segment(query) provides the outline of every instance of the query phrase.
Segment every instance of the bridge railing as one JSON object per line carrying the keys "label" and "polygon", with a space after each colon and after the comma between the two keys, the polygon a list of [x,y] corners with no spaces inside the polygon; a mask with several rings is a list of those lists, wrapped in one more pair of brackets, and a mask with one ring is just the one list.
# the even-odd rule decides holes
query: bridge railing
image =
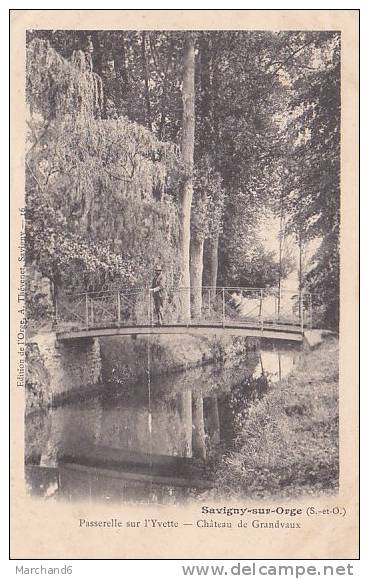
{"label": "bridge railing", "polygon": [[312,325],[312,304],[310,294],[303,292],[294,292],[272,288],[218,287],[202,287],[200,288],[164,288],[157,297],[150,288],[139,288],[89,292],[78,294],[64,294],[59,297],[57,307],[57,323],[59,327],[67,327],[71,329],[80,329],[128,326],[154,326],[157,322],[157,306],[161,305],[162,325],[196,325],[223,326],[242,325],[256,327],[261,329],[285,326],[300,332]]}

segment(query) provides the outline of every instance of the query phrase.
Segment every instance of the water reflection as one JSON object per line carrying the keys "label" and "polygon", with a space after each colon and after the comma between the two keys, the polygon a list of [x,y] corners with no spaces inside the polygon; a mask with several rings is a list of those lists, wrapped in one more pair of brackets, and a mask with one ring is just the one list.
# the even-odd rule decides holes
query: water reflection
{"label": "water reflection", "polygon": [[[231,447],[240,424],[246,415],[249,406],[275,383],[289,373],[298,355],[296,347],[288,346],[262,345],[261,349],[233,361],[208,365],[174,374],[152,377],[147,381],[123,383],[119,385],[104,384],[99,392],[88,398],[79,399],[50,410],[45,416],[35,415],[28,418],[26,428],[28,439],[32,439],[32,460],[39,465],[27,468],[29,484],[36,493],[52,496],[56,493],[69,499],[176,502],[198,493],[211,486],[207,465],[212,456]],[[48,470],[51,477],[49,486],[46,479]]]}
{"label": "water reflection", "polygon": [[267,376],[269,381],[273,383],[280,381],[290,373],[298,358],[300,350],[293,346],[281,348],[272,342],[268,349],[267,343],[260,351],[259,362],[254,370],[253,377],[257,378],[263,374]]}

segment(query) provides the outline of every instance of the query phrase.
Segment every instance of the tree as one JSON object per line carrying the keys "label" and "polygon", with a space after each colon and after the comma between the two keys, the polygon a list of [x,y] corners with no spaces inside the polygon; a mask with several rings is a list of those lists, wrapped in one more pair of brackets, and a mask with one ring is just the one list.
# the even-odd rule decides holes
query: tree
{"label": "tree", "polygon": [[[173,191],[181,174],[181,161],[173,144],[159,142],[151,131],[122,117],[111,119],[101,119],[96,106],[99,85],[82,52],[69,63],[58,55],[47,42],[36,39],[29,44],[27,66],[31,79],[27,77],[27,98],[30,110],[26,174],[27,191],[28,263],[34,263],[52,282],[55,294],[59,286],[68,287],[77,280],[84,288],[91,283],[96,287],[113,279],[129,285],[149,283],[150,272],[147,266],[153,255],[166,266],[169,274],[175,271],[178,235]],[[76,276],[74,268],[78,266],[83,275]]]}
{"label": "tree", "polygon": [[146,124],[150,131],[151,129],[152,131],[151,110],[150,94],[149,81],[149,77],[147,60],[146,53],[146,33],[142,31],[141,36],[141,43],[142,63],[144,74],[145,91],[146,113]]}
{"label": "tree", "polygon": [[[293,237],[306,249],[311,240],[328,238],[327,248],[339,239],[339,41],[335,32],[280,32],[203,31],[196,33],[197,61],[193,33],[162,31],[29,31],[27,92],[31,113],[31,152],[27,161],[38,180],[47,191],[68,219],[71,229],[81,228],[86,239],[110,243],[110,248],[135,265],[138,283],[147,283],[147,264],[154,253],[168,271],[170,280],[182,287],[216,286],[217,278],[225,285],[247,279],[250,286],[272,278],[272,259],[278,264],[278,284],[290,266],[284,240]],[[281,219],[280,256],[266,255],[257,233],[271,207]],[[181,302],[182,320],[190,315],[189,291]],[[201,294],[193,292],[192,313],[197,316],[201,308]],[[314,279],[306,270],[301,278],[307,288],[314,289]],[[259,251],[263,276],[254,271]],[[75,159],[68,157],[68,147],[81,151]],[[66,119],[69,115],[74,129],[67,128]],[[322,250],[317,257],[318,262],[328,253]],[[83,116],[84,123],[74,123],[74,118]],[[41,148],[51,142],[48,151]]]}
{"label": "tree", "polygon": [[[211,152],[213,165],[221,176],[224,193],[224,217],[205,242],[205,253],[208,265],[205,271],[205,280],[210,285],[215,285],[218,277],[227,285],[228,262],[232,262],[231,247],[238,246],[240,235],[252,245],[254,237],[246,231],[242,232],[239,214],[244,215],[243,226],[254,230],[257,222],[262,218],[269,199],[273,193],[272,180],[270,174],[274,159],[279,154],[278,127],[274,120],[275,113],[283,108],[282,89],[281,84],[277,78],[268,79],[266,72],[268,64],[268,48],[274,48],[274,35],[265,33],[210,32],[202,44],[210,43],[205,47],[201,70],[202,88],[199,109],[201,116],[198,140],[206,143],[202,146]],[[236,233],[233,225],[235,220],[238,224]]]}
{"label": "tree", "polygon": [[[135,284],[136,280],[131,262],[124,261],[120,255],[113,252],[107,243],[94,243],[69,229],[67,220],[60,210],[56,210],[52,205],[49,198],[37,183],[28,184],[26,198],[26,229],[27,241],[26,264],[31,265],[36,264],[39,272],[51,281],[51,291],[55,316],[58,295],[61,288],[77,289],[71,285],[75,279],[83,279],[87,283],[93,279],[95,283],[99,278],[101,286],[111,280],[119,281],[128,286]],[[27,180],[34,177],[30,171],[27,176]]]}
{"label": "tree", "polygon": [[193,293],[193,313],[197,317],[201,310],[201,286],[211,286],[211,297],[215,298],[217,281],[218,259],[218,241],[222,226],[225,192],[223,186],[222,177],[217,167],[217,147],[219,147],[216,117],[217,111],[216,106],[218,85],[217,78],[218,46],[213,32],[204,32],[199,35],[198,42],[199,56],[197,70],[196,128],[195,149],[195,192],[192,212],[191,235],[191,284],[195,289]]}
{"label": "tree", "polygon": [[326,234],[312,260],[312,265],[305,278],[305,283],[306,287],[312,290],[312,301],[315,313],[314,324],[323,323],[326,327],[337,330],[339,326],[339,239],[336,231]]}
{"label": "tree", "polygon": [[195,89],[194,82],[195,59],[194,36],[189,33],[186,37],[184,50],[183,69],[183,85],[182,92],[183,106],[182,129],[181,149],[184,168],[184,174],[183,183],[179,193],[178,203],[179,225],[179,286],[185,290],[181,296],[181,315],[182,319],[188,319],[190,316],[190,246],[191,232],[190,228],[191,216],[191,208],[193,192],[193,169],[195,122],[194,93]]}
{"label": "tree", "polygon": [[[201,316],[202,304],[203,272],[204,258],[204,245],[205,239],[215,235],[219,229],[222,217],[224,197],[224,193],[221,186],[221,177],[212,167],[209,155],[205,155],[198,162],[195,169],[194,192],[191,213],[190,271],[192,304],[192,315],[195,319]],[[215,286],[213,289],[213,298],[215,294]]]}
{"label": "tree", "polygon": [[335,33],[328,33],[319,37],[312,52],[302,64],[302,71],[293,81],[289,120],[286,127],[287,134],[286,139],[291,146],[287,160],[289,167],[289,176],[286,183],[287,199],[289,206],[288,229],[295,233],[300,248],[313,240],[321,240],[321,245],[313,259],[313,269],[300,278],[300,285],[312,292],[315,304],[321,307],[322,315],[320,322],[331,328],[337,329],[339,317],[339,234],[340,198],[340,50],[339,34]]}

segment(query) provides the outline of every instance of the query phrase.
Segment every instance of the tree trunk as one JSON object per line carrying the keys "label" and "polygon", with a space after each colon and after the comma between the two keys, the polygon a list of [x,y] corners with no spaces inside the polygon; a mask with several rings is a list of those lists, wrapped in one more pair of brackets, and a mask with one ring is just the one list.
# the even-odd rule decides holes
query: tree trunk
{"label": "tree trunk", "polygon": [[[196,160],[210,152],[211,130],[210,113],[211,109],[210,102],[211,97],[210,78],[210,60],[211,52],[209,49],[209,38],[206,33],[199,38],[200,50],[199,64],[200,80],[200,88],[197,97],[199,104],[198,110],[199,114],[197,127],[196,150]],[[203,274],[204,250],[204,239],[202,235],[192,231],[190,249],[190,267],[191,289],[191,308],[192,318],[200,319],[202,312],[202,296]],[[197,191],[197,195],[202,196],[204,192]]]}
{"label": "tree trunk", "polygon": [[[212,132],[211,147],[213,151],[215,169],[219,171],[219,159],[222,154],[222,149],[223,145],[220,133],[219,122],[219,110],[221,110],[219,94],[220,79],[219,62],[219,46],[221,46],[220,39],[216,37],[220,34],[217,31],[210,40],[211,64],[211,118]],[[220,235],[219,228],[213,232],[212,236],[208,242],[208,248],[209,278],[208,285],[212,287],[212,300],[215,300],[218,271],[219,239]]]}
{"label": "tree trunk", "polygon": [[180,286],[182,290],[180,293],[180,317],[181,321],[190,320],[190,269],[189,265],[190,257],[190,228],[191,208],[193,192],[193,168],[194,146],[195,115],[194,102],[194,80],[195,62],[194,39],[192,34],[187,34],[185,43],[184,54],[182,95],[183,105],[182,133],[181,148],[185,174],[182,189],[179,195],[179,252]]}
{"label": "tree trunk", "polygon": [[204,240],[202,236],[192,235],[190,247],[190,281],[191,287],[192,309],[192,318],[197,319],[201,319],[202,309],[202,291],[203,269],[203,260]]}
{"label": "tree trunk", "polygon": [[206,240],[205,244],[204,253],[204,261],[206,265],[204,268],[203,282],[204,286],[211,287],[211,296],[213,300],[215,297],[218,272],[218,255],[219,237],[219,233],[214,236]]}
{"label": "tree trunk", "polygon": [[91,37],[93,49],[92,57],[93,65],[93,71],[101,76],[102,72],[102,48],[98,31],[92,31],[90,35]]}
{"label": "tree trunk", "polygon": [[129,85],[130,81],[129,78],[127,58],[126,47],[126,38],[125,33],[120,31],[119,34],[114,34],[114,44],[113,49],[114,59],[116,66],[116,70],[121,80],[120,89],[120,93],[118,101],[119,103],[119,109],[121,112],[122,106],[122,102],[129,91]]}
{"label": "tree trunk", "polygon": [[147,62],[146,51],[146,33],[142,32],[141,48],[142,62],[144,74],[145,91],[146,113],[146,124],[150,131],[152,129],[151,108],[149,86],[149,74]]}
{"label": "tree trunk", "polygon": [[[201,155],[209,155],[211,158],[211,162],[216,169],[218,168],[217,152],[217,148],[222,146],[219,137],[219,133],[214,132],[218,127],[216,109],[218,102],[219,78],[217,57],[215,53],[217,49],[213,44],[212,39],[213,34],[203,34],[200,40],[200,72],[201,76],[199,102],[200,121],[198,127],[198,147],[197,152]],[[211,302],[215,299],[218,270],[218,254],[219,234],[217,226],[213,227],[211,233],[211,237],[205,241],[204,249],[203,262],[204,269],[203,274],[203,286],[211,287],[210,294]],[[210,295],[207,291],[205,295]]]}
{"label": "tree trunk", "polygon": [[[212,108],[212,129],[213,139],[212,141],[216,158],[218,158],[218,154],[221,153],[222,144],[220,132],[219,111],[223,110],[220,104],[220,83],[221,73],[219,69],[219,47],[221,43],[220,39],[216,37],[221,33],[216,32],[211,42],[212,75],[211,86],[212,98],[211,102]],[[219,169],[219,168],[216,164],[216,168]]]}
{"label": "tree trunk", "polygon": [[200,92],[196,100],[199,104],[199,118],[197,130],[197,138],[196,142],[198,146],[196,152],[200,156],[211,153],[214,147],[213,136],[213,124],[211,119],[213,111],[213,99],[211,77],[211,71],[212,67],[211,62],[212,57],[211,44],[211,36],[204,32],[199,39],[200,81]]}

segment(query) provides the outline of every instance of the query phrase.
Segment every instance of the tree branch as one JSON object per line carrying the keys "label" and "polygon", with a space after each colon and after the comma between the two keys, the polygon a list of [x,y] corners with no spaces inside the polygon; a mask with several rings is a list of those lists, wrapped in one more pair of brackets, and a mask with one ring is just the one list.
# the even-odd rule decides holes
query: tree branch
{"label": "tree branch", "polygon": [[297,49],[290,54],[285,60],[281,61],[274,61],[276,62],[270,64],[267,69],[266,72],[267,72],[269,68],[270,68],[279,62],[280,62],[280,66],[270,74],[273,76],[276,75],[284,66],[300,52],[315,41],[315,39],[311,39],[302,46]]}

